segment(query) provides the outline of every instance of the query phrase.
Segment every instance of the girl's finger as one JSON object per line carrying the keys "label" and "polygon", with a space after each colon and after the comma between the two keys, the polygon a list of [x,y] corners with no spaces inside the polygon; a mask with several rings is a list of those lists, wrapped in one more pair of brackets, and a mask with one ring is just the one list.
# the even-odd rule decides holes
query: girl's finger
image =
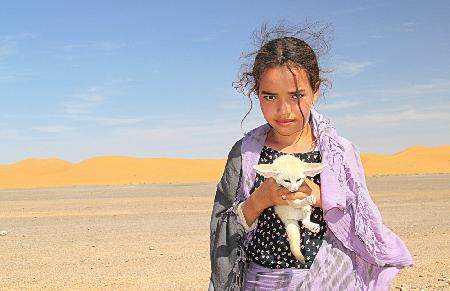
{"label": "girl's finger", "polygon": [[280,187],[282,188],[277,191],[280,196],[282,200],[287,200],[289,199],[288,196],[290,192],[290,191],[283,187]]}
{"label": "girl's finger", "polygon": [[280,195],[286,194],[289,193],[289,190],[282,186],[278,185],[278,189],[277,187],[275,191]]}
{"label": "girl's finger", "polygon": [[307,197],[308,196],[309,196],[308,194],[298,191],[297,192],[293,192],[286,195],[286,198],[290,200],[299,199],[303,199]]}
{"label": "girl's finger", "polygon": [[[277,204],[280,205],[289,205],[288,201],[286,200],[288,200],[286,196],[284,194],[281,198],[281,203]],[[283,199],[284,196],[285,199]]]}
{"label": "girl's finger", "polygon": [[312,190],[309,186],[302,185],[302,187],[301,185],[297,191],[298,192],[300,192],[308,194],[308,195],[311,194]]}

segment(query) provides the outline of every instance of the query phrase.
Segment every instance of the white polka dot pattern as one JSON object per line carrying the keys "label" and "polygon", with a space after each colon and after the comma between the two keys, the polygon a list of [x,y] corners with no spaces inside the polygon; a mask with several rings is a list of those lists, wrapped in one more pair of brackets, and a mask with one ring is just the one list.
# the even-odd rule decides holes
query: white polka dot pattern
{"label": "white polka dot pattern", "polygon": [[[297,260],[290,251],[284,224],[280,220],[272,207],[264,210],[262,214],[259,216],[255,234],[247,249],[247,255],[248,261],[253,261],[265,267],[276,269],[287,268],[304,268],[309,269],[322,243],[323,237],[326,230],[326,224],[323,218],[323,213],[322,209],[318,207],[314,208],[311,217],[311,221],[319,224],[321,229],[318,233],[311,233],[308,229],[304,228],[300,222],[302,240],[301,245],[301,251],[305,258],[304,264]],[[261,152],[259,164],[271,164],[278,156],[286,154],[264,146]],[[311,152],[301,153],[296,153],[293,155],[305,162],[315,163],[321,162],[320,152],[316,150]],[[263,176],[257,174],[254,186],[250,193],[257,189],[264,180]],[[312,178],[314,183],[320,184],[320,176],[319,174]]]}

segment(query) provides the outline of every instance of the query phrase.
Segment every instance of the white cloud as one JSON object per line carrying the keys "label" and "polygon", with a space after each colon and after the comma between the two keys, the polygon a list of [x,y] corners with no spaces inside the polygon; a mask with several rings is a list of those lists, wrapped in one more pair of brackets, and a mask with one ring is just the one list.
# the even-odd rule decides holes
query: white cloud
{"label": "white cloud", "polygon": [[401,24],[401,26],[400,30],[406,32],[414,32],[416,29],[417,25],[416,23],[411,21],[412,22],[405,22]]}
{"label": "white cloud", "polygon": [[4,66],[0,66],[0,83],[4,83],[15,82],[13,81],[28,79],[39,74],[40,73],[36,71],[32,71],[31,69],[19,69],[19,70],[15,67]]}
{"label": "white cloud", "polygon": [[[21,115],[13,114],[2,114],[1,118],[12,119],[58,120],[74,121],[78,122],[95,123],[101,125],[112,126],[136,124],[149,119],[149,117],[109,116],[101,116],[96,113],[97,109],[106,102],[107,98],[103,93],[105,89],[104,86],[92,86],[82,93],[74,94],[60,103],[62,113]],[[63,126],[62,127],[58,126],[40,127],[34,127],[35,131],[48,132],[55,132],[72,130],[75,128]],[[116,84],[114,82],[121,82],[121,80],[115,80],[106,85]]]}
{"label": "white cloud", "polygon": [[376,4],[376,5],[373,4],[369,5],[365,4],[363,5],[356,6],[356,5],[351,6],[351,8],[347,8],[335,10],[332,11],[332,14],[337,15],[342,15],[360,13],[365,11],[382,6],[380,4]]}
{"label": "white cloud", "polygon": [[113,126],[139,123],[145,119],[141,117],[107,116],[99,116],[95,114],[96,109],[105,102],[106,98],[101,92],[103,89],[99,87],[91,87],[84,93],[72,95],[70,99],[62,102],[61,104],[63,108],[63,114],[59,115],[50,115],[53,117],[57,117],[70,120],[91,122],[95,122],[102,125]]}
{"label": "white cloud", "polygon": [[197,36],[192,38],[192,42],[202,43],[214,41],[221,38],[221,34],[222,35],[230,32],[230,30],[226,28],[224,29],[220,29],[208,35]]}
{"label": "white cloud", "polygon": [[109,51],[110,50],[114,50],[126,47],[126,45],[122,43],[118,43],[107,41],[100,41],[92,43],[92,46],[96,49]]}
{"label": "white cloud", "polygon": [[413,108],[409,108],[411,109],[393,110],[385,112],[352,114],[341,117],[336,118],[339,122],[344,124],[351,125],[358,124],[358,126],[367,125],[374,125],[381,126],[402,123],[409,123],[413,121],[427,122],[430,121],[437,121],[450,122],[450,112],[437,109],[438,108],[431,108],[420,110]]}
{"label": "white cloud", "polygon": [[[6,67],[4,67],[0,66],[0,83],[5,83],[10,82],[16,79],[17,79],[18,75],[17,73],[10,70]],[[1,57],[1,51],[0,52],[0,59]],[[1,50],[1,47],[0,49]]]}
{"label": "white cloud", "polygon": [[450,144],[450,135],[446,134],[450,129],[450,102],[437,103],[425,105],[421,104],[401,103],[399,104],[391,103],[388,109],[382,106],[359,108],[355,113],[331,112],[329,116],[334,126],[338,132],[353,141],[358,145],[362,152],[369,152],[390,154],[404,149],[413,145],[424,145],[433,146],[446,144]]}
{"label": "white cloud", "polygon": [[[243,136],[240,126],[241,116],[205,120],[201,122],[182,118],[163,120],[155,126],[125,126],[113,128],[94,133],[79,130],[63,139],[37,139],[30,142],[19,143],[14,149],[9,149],[5,156],[13,162],[24,158],[23,154],[34,157],[57,157],[76,162],[96,156],[113,155],[122,155],[138,157],[169,158],[210,158],[225,159],[233,143]],[[339,125],[338,129],[339,133],[347,130],[353,134],[348,137],[362,140],[360,147],[375,152],[381,152],[390,138],[387,134],[381,135],[377,140],[378,144],[376,149],[368,140],[366,125],[381,126],[396,124],[393,128],[402,129],[403,125],[420,124],[424,126],[437,120],[444,124],[449,124],[450,118],[449,107],[440,109],[430,107],[420,110],[405,106],[388,111],[376,113],[362,113],[332,118],[333,125]],[[244,131],[247,131],[265,122],[259,111],[254,110],[244,123]],[[398,144],[388,150],[400,150],[411,144]],[[415,144],[420,135],[416,134],[415,140],[410,136],[406,136]],[[410,121],[419,121],[414,124]],[[77,116],[81,119],[85,116]],[[59,128],[55,127],[54,132]],[[95,143],[91,142],[95,138]],[[52,129],[49,125],[48,130]],[[64,131],[63,127],[59,130]]]}
{"label": "white cloud", "polygon": [[[65,113],[72,114],[86,114],[91,113],[93,108],[99,105],[102,102],[96,101],[90,101],[83,98],[78,98],[73,100],[63,102],[63,109]],[[101,96],[89,96],[87,97],[99,98],[99,100],[103,100]],[[80,95],[76,96],[80,97]]]}
{"label": "white cloud", "polygon": [[362,101],[344,100],[340,100],[329,104],[324,104],[318,103],[317,106],[319,109],[326,110],[337,110],[350,108],[358,106],[364,103]]}
{"label": "white cloud", "polygon": [[[250,107],[250,102],[247,97],[243,96],[240,98],[236,96],[230,96],[229,98],[221,100],[219,104],[219,108],[226,109],[240,109],[245,110],[247,111]],[[256,105],[259,107],[259,103],[258,100],[257,100],[252,97],[253,103],[253,107],[254,109]]]}
{"label": "white cloud", "polygon": [[377,39],[381,39],[385,37],[384,36],[383,34],[379,32],[376,32],[374,33],[370,35],[369,34],[369,38]]}
{"label": "white cloud", "polygon": [[0,140],[6,141],[4,140],[23,141],[28,141],[32,140],[32,138],[22,133],[18,130],[14,129],[1,129],[0,127]]}
{"label": "white cloud", "polygon": [[63,46],[63,50],[68,51],[73,51],[79,49],[90,49],[106,51],[110,51],[120,49],[125,47],[127,46],[123,43],[119,43],[110,41],[93,41],[89,42],[76,44],[72,44]]}
{"label": "white cloud", "polygon": [[77,130],[77,128],[73,127],[57,125],[48,125],[46,126],[33,126],[32,129],[39,132],[50,133],[63,133],[71,131]]}
{"label": "white cloud", "polygon": [[450,93],[450,79],[434,79],[429,82],[430,83],[414,84],[404,86],[397,88],[378,90],[374,91],[375,94],[384,96],[389,97],[396,97],[416,95],[430,94],[443,93]]}
{"label": "white cloud", "polygon": [[15,50],[13,46],[9,43],[3,41],[3,43],[0,39],[0,60],[12,54],[13,54],[14,50]]}
{"label": "white cloud", "polygon": [[6,35],[0,36],[0,60],[15,53],[17,48],[16,47],[18,42],[21,40],[32,37],[33,35],[29,33],[19,33],[21,34],[10,35]]}
{"label": "white cloud", "polygon": [[138,157],[197,158],[210,158],[225,159],[234,142],[242,137],[239,120],[209,120],[203,123],[181,120],[164,123],[155,127],[122,127],[95,133],[94,137],[92,133],[79,131],[63,139],[37,139],[32,141],[32,148],[29,142],[18,143],[14,148],[8,148],[8,154],[3,157],[1,162],[14,162],[27,157],[57,157],[76,162],[96,156],[115,155],[122,155]]}
{"label": "white cloud", "polygon": [[82,115],[76,114],[78,115],[65,114],[67,115],[61,115],[63,118],[72,120],[81,121],[91,121],[96,122],[103,125],[112,126],[130,124],[135,124],[143,121],[145,119],[142,117],[110,117],[106,116],[86,115]]}
{"label": "white cloud", "polygon": [[200,37],[196,37],[192,39],[193,42],[202,43],[206,42],[210,42],[216,39],[214,38],[216,37],[210,36],[198,36]]}
{"label": "white cloud", "polygon": [[80,114],[87,114],[92,113],[93,110],[104,102],[106,97],[99,93],[99,89],[96,87],[91,87],[84,93],[79,94],[75,94],[71,96],[70,100],[64,101],[62,103],[64,113],[77,115]]}
{"label": "white cloud", "polygon": [[373,63],[369,61],[361,62],[356,62],[340,61],[337,65],[337,66],[336,70],[338,74],[342,74],[350,76],[354,76],[361,73],[366,70],[367,67]]}
{"label": "white cloud", "polygon": [[409,103],[418,98],[422,99],[425,95],[428,98],[433,97],[437,97],[450,99],[450,79],[433,79],[426,83],[421,83],[402,85],[396,87],[384,89],[369,89],[353,90],[342,92],[341,96],[352,96],[369,100],[375,97],[377,101],[390,102],[390,103],[394,102],[399,103],[403,101]]}
{"label": "white cloud", "polygon": [[139,123],[145,121],[148,117],[137,117],[115,116],[106,116],[90,115],[68,114],[45,114],[27,115],[7,114],[3,114],[1,117],[4,119],[20,119],[43,120],[47,120],[62,119],[75,121],[80,122],[84,121],[90,123],[94,122],[101,125],[111,126],[122,125],[126,125]]}

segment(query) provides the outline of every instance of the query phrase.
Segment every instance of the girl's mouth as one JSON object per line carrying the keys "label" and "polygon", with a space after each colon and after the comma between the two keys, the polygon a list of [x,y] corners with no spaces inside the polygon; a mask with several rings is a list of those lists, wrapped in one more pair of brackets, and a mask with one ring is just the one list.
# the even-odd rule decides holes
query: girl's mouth
{"label": "girl's mouth", "polygon": [[276,121],[279,125],[284,126],[288,126],[292,124],[294,120],[278,120]]}

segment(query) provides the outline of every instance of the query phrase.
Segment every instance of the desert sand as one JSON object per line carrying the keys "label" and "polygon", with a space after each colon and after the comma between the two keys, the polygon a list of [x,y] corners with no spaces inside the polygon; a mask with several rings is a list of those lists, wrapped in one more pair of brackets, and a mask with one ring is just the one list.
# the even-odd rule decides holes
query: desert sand
{"label": "desert sand", "polygon": [[[70,290],[206,290],[209,279],[209,219],[217,182],[148,185],[67,187],[63,188],[13,189],[0,189],[0,231],[4,230],[8,233],[0,238],[0,290],[29,290],[33,289]],[[431,290],[450,290],[450,174],[436,175],[387,176],[371,177],[367,179],[370,192],[382,214],[385,224],[404,240],[413,255],[415,266],[402,270],[392,286],[392,290]]]}
{"label": "desert sand", "polygon": [[414,146],[407,149],[391,155],[375,154],[362,154],[361,157],[362,163],[364,167],[366,176],[389,175],[393,175],[432,174],[450,173],[450,145],[443,146],[436,146],[432,147],[420,146]]}
{"label": "desert sand", "polygon": [[[28,159],[12,164],[0,164],[0,189],[73,186],[78,185],[117,185],[130,184],[139,185],[159,183],[176,183],[213,182],[218,180],[222,174],[226,160],[169,159],[165,158],[135,158],[120,156],[106,156],[104,157],[96,157],[76,163],[71,163],[64,160],[54,158]],[[360,154],[366,176],[420,174],[433,174],[450,173],[450,145],[430,147],[415,146],[391,155],[371,154]]]}

